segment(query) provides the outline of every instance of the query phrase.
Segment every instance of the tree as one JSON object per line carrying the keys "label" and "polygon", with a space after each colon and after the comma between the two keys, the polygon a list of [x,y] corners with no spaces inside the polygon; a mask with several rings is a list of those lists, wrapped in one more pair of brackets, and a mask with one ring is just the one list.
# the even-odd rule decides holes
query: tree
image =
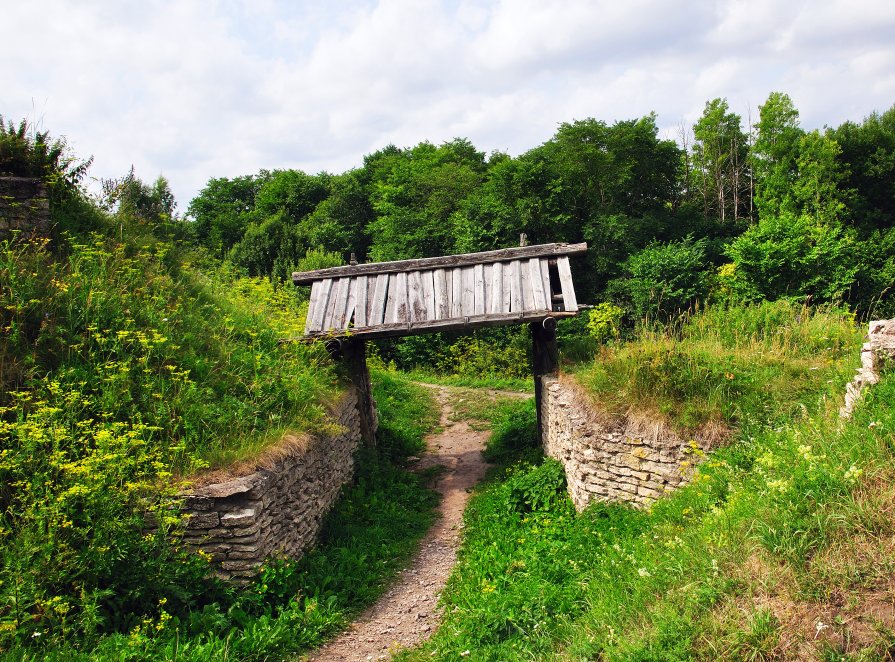
{"label": "tree", "polygon": [[693,127],[694,145],[693,143],[691,181],[702,200],[704,217],[717,217],[722,222],[729,220],[737,221],[748,207],[747,136],[741,129],[741,117],[729,111],[726,99],[717,98],[706,103],[703,114]]}
{"label": "tree", "polygon": [[457,139],[438,147],[426,142],[386,160],[390,168],[381,180],[373,182],[372,203],[376,216],[369,227],[371,242],[371,252],[375,260],[388,260],[439,255],[453,252],[455,247],[454,216],[465,199],[478,189],[483,179],[486,166],[483,152],[477,152],[467,140]]}
{"label": "tree", "polygon": [[827,136],[835,140],[841,148],[837,158],[844,178],[843,184],[851,193],[846,202],[850,211],[850,218],[865,234],[895,226],[895,106],[881,114],[874,111],[860,123],[846,122],[834,130],[828,131]]}
{"label": "tree", "polygon": [[760,216],[775,215],[783,211],[785,203],[792,189],[792,185],[796,177],[800,140],[803,134],[798,122],[799,115],[788,95],[774,91],[759,109],[760,120],[756,125],[757,134],[750,157],[755,176],[755,203]]}
{"label": "tree", "polygon": [[256,194],[268,178],[270,173],[262,170],[259,174],[232,178],[212,178],[190,203],[187,212],[187,218],[193,220],[197,241],[222,258],[243,236],[247,227],[252,221]]}

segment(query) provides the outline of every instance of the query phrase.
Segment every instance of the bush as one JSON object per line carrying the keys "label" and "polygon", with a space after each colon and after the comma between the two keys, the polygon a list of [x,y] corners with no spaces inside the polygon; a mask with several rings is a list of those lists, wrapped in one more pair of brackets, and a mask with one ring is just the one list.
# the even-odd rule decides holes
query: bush
{"label": "bush", "polygon": [[806,215],[782,214],[764,218],[733,241],[725,251],[735,265],[734,276],[727,281],[733,297],[750,301],[765,299],[774,300],[786,297],[802,299],[809,297],[816,302],[841,301],[854,283],[860,267],[854,233],[835,223],[821,223]]}
{"label": "bush", "polygon": [[624,310],[618,306],[611,303],[604,302],[597,305],[587,313],[587,330],[591,337],[595,339],[598,343],[603,344],[610,340],[618,339],[621,333],[619,329]]}
{"label": "bush", "polygon": [[708,276],[706,254],[706,239],[695,241],[690,237],[678,242],[654,243],[628,258],[623,267],[624,276],[610,282],[606,290],[614,300],[624,303],[635,319],[658,318],[667,319],[691,307],[697,300],[704,299],[708,290]]}

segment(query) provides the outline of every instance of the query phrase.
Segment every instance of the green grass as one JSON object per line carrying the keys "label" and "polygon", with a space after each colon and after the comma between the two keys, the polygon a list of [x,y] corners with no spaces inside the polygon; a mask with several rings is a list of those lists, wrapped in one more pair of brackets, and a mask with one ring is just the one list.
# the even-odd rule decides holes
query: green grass
{"label": "green grass", "polygon": [[46,646],[38,639],[29,640],[30,647],[7,650],[3,659],[58,660],[85,659],[270,660],[285,659],[320,644],[349,623],[356,614],[376,600],[416,549],[419,540],[434,520],[438,494],[428,487],[429,476],[409,473],[398,466],[409,453],[421,451],[424,436],[437,419],[438,410],[428,391],[395,374],[376,372],[373,376],[374,396],[379,404],[380,424],[378,448],[361,450],[357,458],[357,479],[343,490],[341,500],[325,520],[318,546],[298,562],[270,559],[258,580],[243,588],[220,586],[203,598],[179,609],[169,601],[159,604],[125,632],[74,643]]}
{"label": "green grass", "polygon": [[587,388],[601,408],[622,415],[630,408],[659,416],[686,433],[710,422],[731,425],[766,422],[775,416],[784,419],[797,414],[802,407],[815,408],[818,395],[826,392],[829,383],[842,384],[854,372],[861,335],[851,314],[834,309],[811,308],[782,301],[745,306],[715,306],[696,312],[673,325],[657,329],[643,328],[632,341],[604,347],[593,362],[570,368],[578,381]]}
{"label": "green grass", "polygon": [[[223,466],[257,452],[263,442],[276,443],[280,431],[312,433],[328,425],[324,407],[343,390],[337,372],[321,348],[279,343],[283,327],[277,321],[294,317],[294,299],[264,283],[221,271],[209,274],[194,267],[190,256],[134,226],[119,240],[98,234],[67,237],[52,245],[42,240],[13,239],[0,242],[0,545],[0,649],[23,643],[85,641],[136,626],[142,614],[158,612],[160,600],[180,611],[210,591],[200,559],[186,556],[172,542],[180,524],[176,510],[183,477],[209,466]],[[147,514],[159,527],[146,533]]]}
{"label": "green grass", "polygon": [[511,376],[499,376],[492,374],[486,374],[478,376],[437,373],[420,369],[405,371],[406,375],[415,381],[450,386],[469,388],[502,390],[520,392],[533,392],[533,380],[529,378],[523,378]]}
{"label": "green grass", "polygon": [[[894,569],[895,525],[890,515],[895,506],[895,407],[895,381],[891,376],[870,393],[854,421],[843,423],[836,414],[842,383],[833,377],[816,384],[794,418],[783,420],[792,403],[785,399],[777,410],[766,404],[767,418],[744,425],[732,445],[713,454],[701,466],[692,483],[643,511],[618,504],[596,504],[576,515],[566,494],[561,465],[532,458],[533,431],[522,415],[507,417],[494,435],[490,452],[504,455],[504,467],[478,491],[467,509],[464,543],[444,597],[445,621],[431,642],[398,658],[406,660],[457,659],[466,653],[474,660],[604,660],[779,659],[798,649],[821,659],[880,659],[895,642],[895,622],[875,619],[862,605],[895,603],[891,580]],[[727,342],[779,348],[786,334],[794,346],[801,333],[783,318],[784,331],[764,344],[761,331]],[[840,375],[857,363],[856,344],[847,348],[830,374]],[[798,323],[819,324],[809,335],[829,334],[829,327],[813,316]],[[530,455],[515,464],[508,460],[520,452]],[[816,639],[817,621],[827,626]]]}

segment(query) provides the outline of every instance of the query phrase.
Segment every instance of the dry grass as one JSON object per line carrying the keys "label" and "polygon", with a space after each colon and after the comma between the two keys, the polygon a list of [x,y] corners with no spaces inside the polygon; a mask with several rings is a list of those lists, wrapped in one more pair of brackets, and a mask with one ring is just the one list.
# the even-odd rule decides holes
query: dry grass
{"label": "dry grass", "polygon": [[[731,560],[726,570],[739,587],[735,594],[722,600],[708,620],[702,651],[705,657],[774,660],[884,660],[895,659],[891,644],[895,637],[895,517],[895,470],[868,480],[854,495],[855,503],[848,511],[867,514],[841,521],[828,538],[828,544],[818,551],[803,570],[797,571],[790,564],[774,559],[757,544],[741,552],[746,556],[743,561]],[[764,637],[754,637],[756,620],[763,618]]]}

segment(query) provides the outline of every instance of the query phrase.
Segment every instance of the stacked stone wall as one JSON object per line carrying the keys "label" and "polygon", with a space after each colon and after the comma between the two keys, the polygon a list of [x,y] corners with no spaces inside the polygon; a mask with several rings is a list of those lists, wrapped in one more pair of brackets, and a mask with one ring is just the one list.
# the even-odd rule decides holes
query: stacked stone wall
{"label": "stacked stone wall", "polygon": [[864,388],[871,386],[878,383],[885,363],[895,361],[895,319],[871,321],[868,327],[868,334],[862,348],[861,357],[861,367],[857,369],[857,373],[852,382],[847,385],[844,405],[839,412],[845,418],[850,417],[859,402]]}
{"label": "stacked stone wall", "polygon": [[558,460],[564,465],[569,493],[577,510],[582,510],[593,501],[623,501],[642,507],[648,505],[669,491],[689,481],[696,463],[717,443],[717,439],[683,438],[663,424],[631,417],[614,417],[601,413],[569,378],[560,379],[555,374],[542,377],[543,397],[542,401],[543,441],[545,454]]}
{"label": "stacked stone wall", "polygon": [[189,517],[185,540],[187,544],[210,555],[218,575],[225,579],[240,581],[255,575],[266,558],[279,554],[297,559],[315,542],[324,517],[336,502],[342,486],[351,480],[354,474],[354,454],[361,442],[361,418],[356,390],[350,389],[332,415],[341,431],[333,434],[311,438],[306,447],[299,445],[272,464],[271,468],[259,470],[249,475],[195,489],[185,498],[185,509]]}
{"label": "stacked stone wall", "polygon": [[42,180],[38,178],[10,177],[0,177],[0,239],[8,236],[11,231],[19,231],[30,234],[35,234],[45,235],[49,230],[50,221],[49,208],[49,201],[46,188]]}

